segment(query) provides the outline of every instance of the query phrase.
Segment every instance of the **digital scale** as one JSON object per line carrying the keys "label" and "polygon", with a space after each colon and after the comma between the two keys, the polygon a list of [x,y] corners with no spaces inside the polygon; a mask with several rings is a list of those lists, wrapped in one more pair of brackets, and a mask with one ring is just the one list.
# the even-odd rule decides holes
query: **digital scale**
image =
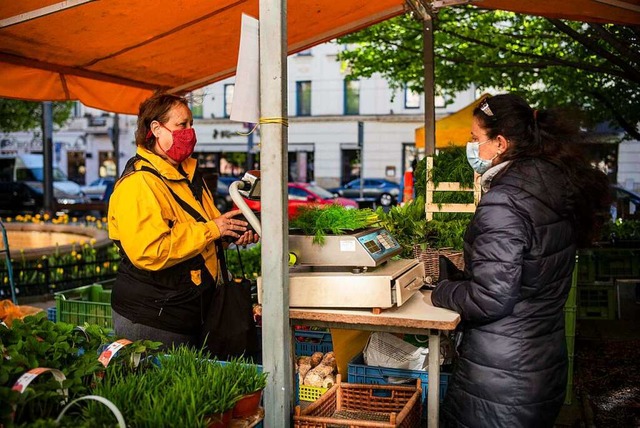
{"label": "digital scale", "polygon": [[[289,252],[295,256],[296,262],[289,270],[289,285],[290,307],[327,308],[372,308],[374,312],[403,304],[425,284],[425,269],[423,264],[416,259],[391,259],[402,251],[400,245],[387,230],[381,227],[374,227],[342,235],[325,235],[323,244],[315,244],[313,236],[289,232]],[[230,194],[247,219],[259,235],[261,227],[259,221],[243,200],[239,193],[250,194],[256,198],[255,183],[259,183],[259,176],[257,172],[251,172],[250,177],[242,182],[234,182],[230,187]],[[262,304],[262,282],[260,276],[257,281],[258,289],[258,301]]]}

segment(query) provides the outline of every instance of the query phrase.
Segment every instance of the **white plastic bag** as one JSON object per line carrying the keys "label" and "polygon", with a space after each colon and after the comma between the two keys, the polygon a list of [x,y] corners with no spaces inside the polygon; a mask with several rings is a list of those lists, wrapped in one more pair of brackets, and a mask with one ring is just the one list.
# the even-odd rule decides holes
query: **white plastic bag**
{"label": "white plastic bag", "polygon": [[390,333],[375,332],[370,335],[368,343],[365,347],[363,355],[365,364],[370,366],[414,370],[425,370],[428,365],[428,348],[424,347],[416,347],[410,344]]}

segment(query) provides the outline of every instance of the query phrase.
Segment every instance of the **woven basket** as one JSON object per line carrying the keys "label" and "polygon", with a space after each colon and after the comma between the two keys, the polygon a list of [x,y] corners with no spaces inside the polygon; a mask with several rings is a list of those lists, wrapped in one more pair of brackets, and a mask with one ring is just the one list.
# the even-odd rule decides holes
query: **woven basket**
{"label": "woven basket", "polygon": [[384,428],[420,428],[422,414],[421,403],[422,387],[419,379],[416,386],[407,386],[341,383],[339,374],[336,380],[336,384],[319,399],[303,410],[297,405],[294,417],[294,428],[321,428],[338,427],[361,428],[375,427]]}
{"label": "woven basket", "polygon": [[464,270],[464,261],[463,252],[449,248],[434,248],[428,247],[424,249],[419,245],[414,245],[413,250],[414,257],[423,263],[425,270],[425,282],[428,284],[433,284],[437,282],[439,275],[439,256],[442,255],[450,259],[459,270]]}

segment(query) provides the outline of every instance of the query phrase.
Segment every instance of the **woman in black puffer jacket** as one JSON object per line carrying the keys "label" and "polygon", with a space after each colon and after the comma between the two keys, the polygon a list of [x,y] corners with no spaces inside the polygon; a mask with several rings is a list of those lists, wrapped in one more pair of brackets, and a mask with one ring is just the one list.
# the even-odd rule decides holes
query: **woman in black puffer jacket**
{"label": "woman in black puffer jacket", "polygon": [[609,198],[608,183],[605,175],[594,169],[577,152],[577,128],[561,123],[553,112],[534,110],[518,96],[507,94],[486,99],[475,109],[472,130],[473,141],[467,144],[467,157],[472,166],[482,177],[483,196],[465,236],[465,280],[442,279],[432,294],[433,305],[451,309],[461,314],[462,340],[458,349],[459,357],[441,412],[442,425],[446,427],[552,427],[563,403],[567,378],[567,353],[565,339],[563,306],[568,295],[577,247],[588,244],[597,230],[601,212],[607,212]]}

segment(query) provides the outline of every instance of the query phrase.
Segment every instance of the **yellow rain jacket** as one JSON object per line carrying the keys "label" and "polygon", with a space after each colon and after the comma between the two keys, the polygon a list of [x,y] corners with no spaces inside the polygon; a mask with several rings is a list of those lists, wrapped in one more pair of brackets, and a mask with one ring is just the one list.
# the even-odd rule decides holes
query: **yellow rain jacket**
{"label": "yellow rain jacket", "polygon": [[[220,215],[214,204],[212,196],[196,172],[197,160],[189,158],[181,164],[184,175],[170,164],[150,151],[139,147],[135,158],[129,161],[121,179],[117,182],[110,200],[108,218],[110,238],[119,246],[123,257],[112,293],[112,307],[116,312],[134,322],[182,334],[197,334],[202,323],[211,295],[218,278],[218,260],[214,241],[220,237],[220,231],[212,220]],[[182,207],[181,201],[197,212],[199,219]],[[201,203],[195,198],[201,192]]]}

